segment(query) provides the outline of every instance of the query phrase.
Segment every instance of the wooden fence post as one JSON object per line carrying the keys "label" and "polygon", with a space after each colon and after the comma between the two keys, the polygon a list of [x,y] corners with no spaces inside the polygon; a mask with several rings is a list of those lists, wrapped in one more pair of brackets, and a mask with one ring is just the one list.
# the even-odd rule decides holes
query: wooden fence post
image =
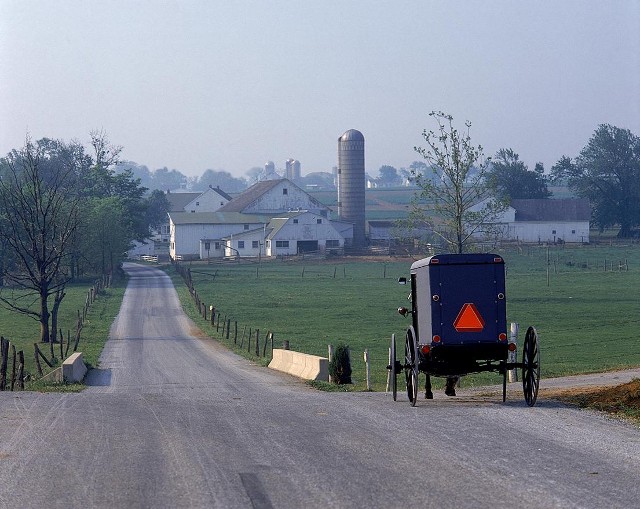
{"label": "wooden fence post", "polygon": [[[333,345],[328,345],[328,359],[330,364],[332,360],[333,359],[334,349]],[[329,383],[333,383],[333,380],[331,375],[330,373],[328,379]]]}
{"label": "wooden fence post", "polygon": [[249,328],[248,343],[248,350],[246,351],[250,352],[251,350],[251,340],[252,332],[251,328]]}
{"label": "wooden fence post", "polygon": [[230,334],[230,326],[231,322],[230,317],[227,321],[226,339],[229,340]]}
{"label": "wooden fence post", "polygon": [[40,376],[43,376],[43,371],[40,363],[39,356],[39,351],[37,343],[34,343],[34,353],[36,365],[38,372]]}
{"label": "wooden fence post", "polygon": [[12,371],[10,389],[12,392],[14,389],[16,378],[16,350],[15,345],[11,344],[12,354]]}
{"label": "wooden fence post", "polygon": [[18,352],[18,358],[19,362],[18,375],[19,385],[21,389],[24,389],[24,353],[22,350]]}
{"label": "wooden fence post", "polygon": [[7,368],[9,344],[8,340],[3,337],[0,337],[0,348],[2,359],[0,370],[0,391],[5,391]]}
{"label": "wooden fence post", "polygon": [[364,359],[366,367],[366,383],[367,391],[371,391],[370,374],[370,361],[368,349],[365,349],[364,354]]}
{"label": "wooden fence post", "polygon": [[255,352],[257,357],[261,356],[260,355],[259,334],[259,329],[256,329],[256,345]]}
{"label": "wooden fence post", "polygon": [[234,344],[237,344],[238,332],[238,325],[237,321],[234,321]]}

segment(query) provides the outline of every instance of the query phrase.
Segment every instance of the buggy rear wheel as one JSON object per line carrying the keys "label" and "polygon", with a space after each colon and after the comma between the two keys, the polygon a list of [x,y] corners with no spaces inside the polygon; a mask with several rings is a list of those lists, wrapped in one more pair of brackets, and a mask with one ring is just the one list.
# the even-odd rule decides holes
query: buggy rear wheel
{"label": "buggy rear wheel", "polygon": [[391,380],[390,380],[393,399],[395,402],[397,399],[397,385],[398,367],[396,359],[396,343],[395,334],[392,334],[390,350],[390,363],[389,367]]}
{"label": "buggy rear wheel", "polygon": [[415,333],[413,327],[410,327],[407,331],[405,345],[405,373],[407,392],[409,400],[412,406],[416,406],[418,390],[418,358],[416,346]]}
{"label": "buggy rear wheel", "polygon": [[534,327],[529,327],[524,340],[522,369],[523,389],[525,400],[528,406],[534,406],[537,399],[539,386],[540,370],[540,364],[539,359],[540,355],[537,332]]}

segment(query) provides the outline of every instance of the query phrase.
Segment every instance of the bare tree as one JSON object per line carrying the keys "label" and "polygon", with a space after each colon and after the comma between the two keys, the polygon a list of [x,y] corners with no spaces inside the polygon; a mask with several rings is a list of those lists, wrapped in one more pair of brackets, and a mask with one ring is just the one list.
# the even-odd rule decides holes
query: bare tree
{"label": "bare tree", "polygon": [[412,179],[419,188],[412,203],[408,222],[409,226],[427,224],[436,236],[440,238],[451,252],[462,253],[475,235],[495,236],[496,220],[506,208],[506,204],[494,198],[491,190],[486,181],[487,165],[490,159],[484,160],[482,146],[475,147],[471,144],[470,131],[471,124],[467,120],[465,132],[460,132],[453,126],[453,116],[440,112],[429,113],[437,121],[437,131],[423,130],[423,136],[428,146],[414,148],[425,160],[432,172],[411,170]]}
{"label": "bare tree", "polygon": [[75,166],[70,159],[59,159],[52,164],[45,149],[27,139],[25,147],[20,151],[14,151],[3,161],[4,173],[0,185],[0,213],[2,220],[0,231],[0,240],[6,248],[6,254],[12,263],[4,264],[2,276],[7,287],[0,296],[0,305],[32,317],[40,323],[40,338],[42,342],[50,342],[49,322],[51,314],[49,307],[49,296],[56,294],[56,309],[64,295],[64,288],[69,280],[68,259],[74,233],[78,227],[80,195],[77,189]]}

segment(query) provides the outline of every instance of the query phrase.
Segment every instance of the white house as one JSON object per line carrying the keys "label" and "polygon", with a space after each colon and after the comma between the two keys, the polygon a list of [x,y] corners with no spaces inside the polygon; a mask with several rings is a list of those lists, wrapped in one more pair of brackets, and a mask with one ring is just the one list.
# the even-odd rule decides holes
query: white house
{"label": "white house", "polygon": [[183,212],[175,212],[169,213],[170,225],[170,256],[174,259],[178,256],[186,258],[196,258],[219,257],[225,256],[224,249],[225,239],[233,235],[264,227],[270,219],[266,216],[244,214],[233,212],[218,212],[197,213]]}

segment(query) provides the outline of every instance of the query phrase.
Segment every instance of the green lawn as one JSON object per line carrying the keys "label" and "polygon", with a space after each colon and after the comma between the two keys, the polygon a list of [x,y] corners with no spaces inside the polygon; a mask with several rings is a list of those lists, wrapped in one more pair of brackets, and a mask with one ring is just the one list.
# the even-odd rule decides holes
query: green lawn
{"label": "green lawn", "polygon": [[[90,308],[81,335],[79,350],[83,352],[84,361],[91,366],[97,366],[99,356],[107,339],[110,326],[118,311],[124,292],[126,281],[114,281],[110,288],[103,290]],[[0,308],[0,334],[16,346],[16,351],[23,350],[25,359],[25,373],[30,375],[32,380],[38,378],[34,355],[34,345],[39,339],[39,323],[28,317]],[[74,341],[78,311],[83,308],[90,284],[78,284],[69,286],[59,312],[59,326],[63,331],[64,338],[63,349],[63,356],[60,355],[60,344],[54,344],[54,368],[59,366],[66,350],[68,334]],[[50,345],[39,343],[39,348],[51,361]],[[45,373],[53,370],[44,363],[40,362]],[[39,384],[30,386],[26,388],[42,388]],[[69,356],[73,351],[73,343],[69,349]]]}
{"label": "green lawn", "polygon": [[[298,262],[269,261],[261,264],[211,265],[192,264],[193,279],[198,293],[207,306],[214,305],[222,315],[238,323],[239,330],[261,330],[261,340],[266,331],[274,332],[276,347],[286,339],[293,350],[326,356],[328,344],[347,343],[352,351],[354,389],[363,390],[365,373],[363,351],[369,349],[374,390],[384,390],[390,337],[395,334],[401,349],[409,321],[396,313],[397,306],[407,304],[407,288],[396,284],[397,277],[408,275],[411,259],[389,262],[380,261],[327,263],[309,260]],[[535,325],[540,337],[542,376],[547,377],[614,369],[640,365],[640,301],[637,289],[640,284],[640,245],[599,247],[587,246],[573,248],[533,246],[501,252],[507,262],[507,291],[508,321],[520,323],[522,340],[526,326]],[[207,322],[197,316],[184,285],[177,279],[176,284],[186,309],[207,332],[216,335]],[[497,373],[467,378],[466,383],[498,383],[501,379]]]}

